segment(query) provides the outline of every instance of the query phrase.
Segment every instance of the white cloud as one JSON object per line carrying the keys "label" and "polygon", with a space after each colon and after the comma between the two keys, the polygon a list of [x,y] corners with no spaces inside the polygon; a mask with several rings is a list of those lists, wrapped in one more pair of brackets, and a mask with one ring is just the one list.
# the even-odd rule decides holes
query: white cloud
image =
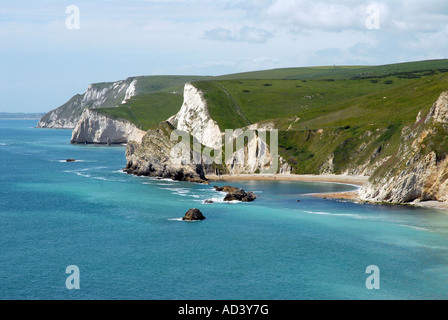
{"label": "white cloud", "polygon": [[249,26],[245,26],[237,30],[230,30],[219,27],[205,32],[204,38],[209,40],[224,41],[249,42],[247,43],[266,43],[269,39],[273,37],[273,34],[265,29],[252,27]]}
{"label": "white cloud", "polygon": [[[1,67],[4,78],[29,79],[40,78],[35,81],[55,88],[54,92],[66,92],[65,83],[80,83],[81,91],[89,82],[113,80],[139,74],[208,74],[213,75],[251,70],[312,65],[355,64],[377,64],[443,57],[448,51],[448,0],[438,0],[237,0],[108,0],[98,1],[78,0],[74,2],[81,10],[81,30],[70,31],[65,28],[66,4],[55,0],[29,1],[24,5],[12,0],[2,0],[0,26],[0,40],[4,57]],[[365,23],[367,16],[366,7],[373,4],[380,8],[381,30],[367,30]],[[15,108],[20,104],[21,89],[15,95],[10,91],[0,89],[0,94],[11,101],[4,101]],[[38,92],[30,92],[31,96],[48,99]],[[40,106],[56,106],[51,102],[41,102]]]}

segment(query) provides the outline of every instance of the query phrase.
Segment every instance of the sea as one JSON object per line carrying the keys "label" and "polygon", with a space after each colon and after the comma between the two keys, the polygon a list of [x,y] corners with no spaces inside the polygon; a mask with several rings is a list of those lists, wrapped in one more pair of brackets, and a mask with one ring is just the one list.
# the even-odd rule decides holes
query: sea
{"label": "sea", "polygon": [[[212,182],[209,186],[126,175],[122,170],[126,163],[124,146],[70,145],[71,130],[36,129],[36,120],[0,120],[0,299],[101,300],[335,300],[363,300],[448,299],[448,213],[431,209],[396,206],[370,205],[314,198],[311,193],[353,191],[356,186],[328,183],[262,181],[226,182],[256,194],[257,200],[251,203],[223,203],[224,194],[214,191],[213,185],[224,186],[225,182]],[[181,217],[191,208],[199,208],[207,218],[200,222],[184,222]],[[214,204],[205,204],[205,200],[213,200]],[[77,159],[68,164],[65,159]]]}

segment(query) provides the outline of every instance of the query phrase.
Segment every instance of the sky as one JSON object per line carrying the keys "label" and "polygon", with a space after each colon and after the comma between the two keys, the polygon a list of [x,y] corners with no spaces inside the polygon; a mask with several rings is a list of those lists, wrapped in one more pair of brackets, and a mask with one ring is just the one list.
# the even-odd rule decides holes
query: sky
{"label": "sky", "polygon": [[125,0],[0,0],[0,112],[46,112],[61,106],[74,95],[84,93],[90,83],[115,81],[141,75],[218,75],[275,68],[332,65],[377,65],[420,60],[448,58],[448,0],[360,0],[245,0]]}

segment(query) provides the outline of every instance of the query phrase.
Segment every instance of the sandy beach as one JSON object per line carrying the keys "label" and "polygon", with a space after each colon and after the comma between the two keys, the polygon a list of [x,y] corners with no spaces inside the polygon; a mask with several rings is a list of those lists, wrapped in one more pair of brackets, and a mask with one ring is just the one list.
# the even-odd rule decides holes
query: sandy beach
{"label": "sandy beach", "polygon": [[221,176],[211,175],[207,176],[208,179],[214,181],[239,181],[252,180],[275,181],[289,181],[312,182],[316,182],[339,183],[351,185],[362,186],[370,178],[365,176],[353,176],[331,175],[287,175],[275,174],[277,175],[269,174],[245,174],[243,175],[225,175]]}
{"label": "sandy beach", "polygon": [[[208,179],[212,181],[246,181],[250,180],[261,181],[288,181],[311,182],[336,183],[359,186],[360,188],[370,178],[366,176],[354,176],[332,175],[298,175],[290,174],[292,175],[266,174],[243,174],[241,175],[224,175],[220,176],[212,175],[207,176]],[[361,201],[358,197],[358,191],[352,191],[350,192],[328,193],[314,194],[310,194],[310,196],[326,199],[342,200]],[[440,210],[448,212],[448,203],[433,201],[428,201],[424,202],[418,202],[408,203],[410,205]]]}

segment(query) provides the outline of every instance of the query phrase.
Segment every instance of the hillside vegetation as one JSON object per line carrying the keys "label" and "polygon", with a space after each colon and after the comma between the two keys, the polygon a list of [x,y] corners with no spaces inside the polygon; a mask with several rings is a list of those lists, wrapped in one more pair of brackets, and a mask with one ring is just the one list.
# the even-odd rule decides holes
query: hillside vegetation
{"label": "hillside vegetation", "polygon": [[292,165],[294,173],[321,173],[326,172],[360,174],[370,174],[385,161],[396,153],[399,146],[402,129],[414,123],[420,110],[427,112],[442,92],[448,90],[448,59],[377,66],[344,66],[277,69],[212,77],[140,77],[136,96],[123,105],[116,108],[103,108],[98,110],[116,118],[125,118],[144,130],[148,130],[179,111],[182,103],[182,88],[186,82],[191,82],[204,93],[212,118],[217,122],[221,130],[241,128],[258,122],[273,122],[279,130],[280,155]]}
{"label": "hillside vegetation", "polygon": [[[282,70],[256,72],[257,76],[275,75],[277,79],[255,79],[215,80],[195,82],[195,86],[202,90],[207,101],[212,118],[216,120],[221,130],[238,128],[258,122],[273,122],[280,131],[279,136],[280,153],[293,167],[293,173],[312,173],[317,174],[327,172],[357,174],[370,174],[388,158],[396,153],[400,143],[401,132],[404,127],[414,123],[420,110],[428,111],[442,92],[448,90],[448,60],[439,60],[375,67],[349,68],[311,68],[297,69],[294,76],[294,69],[284,69],[285,75],[289,79],[278,79]],[[249,78],[250,74],[244,74]]]}

